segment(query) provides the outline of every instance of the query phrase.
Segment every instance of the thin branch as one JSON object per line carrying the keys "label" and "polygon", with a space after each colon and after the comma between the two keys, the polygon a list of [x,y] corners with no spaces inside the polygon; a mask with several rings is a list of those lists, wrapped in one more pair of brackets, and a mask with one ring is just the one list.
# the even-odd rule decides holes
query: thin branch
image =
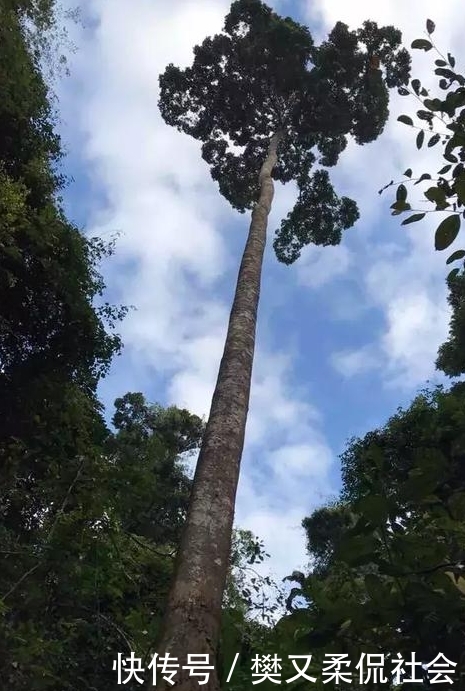
{"label": "thin branch", "polygon": [[157,556],[166,557],[173,559],[175,558],[176,551],[168,553],[161,552],[150,546],[144,543],[131,533],[126,533],[133,541],[141,547],[150,551],[157,555]]}

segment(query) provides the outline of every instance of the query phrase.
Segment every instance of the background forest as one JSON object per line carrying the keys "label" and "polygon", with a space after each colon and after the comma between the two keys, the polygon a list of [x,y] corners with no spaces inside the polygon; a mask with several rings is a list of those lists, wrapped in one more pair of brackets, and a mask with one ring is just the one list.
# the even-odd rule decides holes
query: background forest
{"label": "background forest", "polygon": [[[196,130],[191,109],[185,118],[182,73],[193,62],[192,48],[220,31],[229,15],[231,37],[241,38],[228,2],[165,3],[86,0],[78,13],[51,0],[0,0],[0,678],[5,688],[68,691],[115,689],[114,659],[135,653],[147,667],[161,634],[169,592],[226,331],[235,276],[257,190],[255,180],[266,153],[262,140],[266,105],[258,89],[255,104],[239,91],[212,128],[206,115]],[[465,384],[465,275],[459,230],[465,214],[465,77],[458,4],[413,3],[416,12],[396,14],[394,1],[378,9],[360,2],[346,9],[331,1],[270,2],[277,54],[290,31],[295,44],[276,61],[295,59],[292,90],[303,84],[298,62],[308,49],[320,73],[305,82],[307,100],[275,110],[290,117],[292,137],[278,144],[275,195],[269,220],[250,407],[232,543],[221,607],[219,642],[213,644],[220,687],[249,688],[253,656],[269,653],[282,657],[282,680],[296,674],[288,655],[313,655],[307,674],[318,677],[325,654],[408,656],[414,651],[423,663],[440,653],[457,663],[453,686],[461,688],[465,626]],[[233,138],[250,137],[244,165],[222,157],[219,131]],[[257,0],[234,2],[237,23],[249,10],[251,26],[265,6]],[[259,71],[251,62],[256,48],[246,43],[246,79],[254,85]],[[200,82],[215,51],[198,51]],[[197,99],[198,112],[209,114],[207,101]],[[225,682],[236,653],[240,654],[231,680]],[[133,675],[124,686],[142,688]],[[306,179],[313,164],[322,172]],[[353,667],[353,685],[363,685]]]}

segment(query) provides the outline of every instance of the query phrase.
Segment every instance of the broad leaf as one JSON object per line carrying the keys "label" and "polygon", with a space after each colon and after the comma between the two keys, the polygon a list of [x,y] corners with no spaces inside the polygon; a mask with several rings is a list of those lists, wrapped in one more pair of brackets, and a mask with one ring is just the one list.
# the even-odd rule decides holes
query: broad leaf
{"label": "broad leaf", "polygon": [[431,42],[425,39],[417,39],[412,42],[411,47],[411,48],[416,49],[421,49],[427,51],[431,50],[433,46],[432,46]]}
{"label": "broad leaf", "polygon": [[438,172],[438,175],[443,175],[449,171],[452,167],[452,166],[453,165],[449,164],[445,166]]}
{"label": "broad leaf", "polygon": [[435,24],[431,19],[427,19],[426,23],[426,27],[428,34],[432,34],[434,32],[435,28]]}
{"label": "broad leaf", "polygon": [[459,232],[461,223],[459,214],[453,214],[444,219],[437,228],[435,235],[435,249],[440,251],[445,249],[453,243]]}
{"label": "broad leaf", "polygon": [[413,121],[411,117],[407,115],[401,115],[397,118],[399,122],[401,122],[410,126],[413,126]]}
{"label": "broad leaf", "polygon": [[420,177],[414,184],[416,185],[420,183],[425,180],[429,180],[431,179],[431,175],[427,173],[425,173],[420,176]]}
{"label": "broad leaf", "polygon": [[464,258],[465,256],[465,250],[457,250],[451,254],[448,258],[445,264],[449,264],[453,262]]}
{"label": "broad leaf", "polygon": [[407,189],[405,185],[404,184],[400,184],[397,189],[396,194],[396,201],[399,202],[405,202],[407,198]]}
{"label": "broad leaf", "polygon": [[456,277],[459,273],[460,269],[459,268],[455,268],[451,270],[447,277],[447,279],[448,281]]}
{"label": "broad leaf", "polygon": [[403,221],[402,221],[401,225],[405,225],[416,222],[424,218],[426,214],[424,213],[416,213],[418,214],[414,214]]}

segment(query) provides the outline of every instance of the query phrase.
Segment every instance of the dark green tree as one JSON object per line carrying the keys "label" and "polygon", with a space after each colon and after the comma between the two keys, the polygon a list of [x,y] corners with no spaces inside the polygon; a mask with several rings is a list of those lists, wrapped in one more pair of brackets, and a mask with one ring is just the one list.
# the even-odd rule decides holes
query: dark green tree
{"label": "dark green tree", "polygon": [[107,325],[121,315],[107,304],[98,310],[94,304],[105,288],[97,270],[99,260],[107,250],[101,242],[89,240],[66,219],[58,198],[64,182],[58,168],[61,155],[60,141],[53,129],[54,119],[49,90],[40,71],[40,55],[31,50],[25,27],[36,20],[38,32],[47,23],[55,3],[13,3],[2,0],[0,4],[0,355],[0,488],[5,523],[20,520],[26,525],[40,518],[41,512],[48,509],[48,499],[44,494],[41,506],[27,502],[18,507],[15,497],[18,488],[29,488],[36,501],[39,496],[31,491],[35,481],[53,475],[68,462],[73,475],[87,444],[99,426],[100,408],[95,396],[98,380],[107,372],[111,359],[120,347],[119,337],[107,331]]}
{"label": "dark green tree", "polygon": [[447,277],[448,293],[448,302],[452,312],[449,328],[449,335],[447,341],[440,346],[436,363],[437,368],[441,370],[447,375],[451,377],[459,376],[465,374],[465,272],[463,266],[458,272],[454,271]]}
{"label": "dark green tree", "polygon": [[[31,488],[17,488],[17,503],[41,503],[46,495],[49,509],[37,523],[26,525],[1,524],[0,535],[2,570],[0,576],[0,652],[5,679],[13,691],[25,688],[78,690],[97,689],[104,691],[113,689],[118,679],[112,665],[119,651],[126,658],[133,651],[147,667],[151,646],[159,630],[182,523],[186,513],[191,485],[183,464],[186,452],[198,449],[203,429],[200,419],[184,410],[148,405],[141,394],[128,394],[116,401],[115,432],[103,429],[99,441],[96,434],[77,467],[54,467],[54,478],[37,479]],[[135,679],[126,688],[140,688]]]}
{"label": "dark green tree", "polygon": [[408,659],[414,651],[419,661],[430,662],[440,652],[457,665],[453,688],[461,688],[464,661],[462,642],[465,629],[465,581],[464,576],[465,536],[463,528],[465,516],[465,476],[463,468],[465,444],[464,384],[457,384],[449,392],[440,388],[422,392],[405,411],[401,409],[381,428],[351,442],[342,456],[343,486],[339,504],[318,510],[305,521],[311,555],[320,559],[323,545],[324,568],[311,573],[294,592],[308,603],[287,619],[287,634],[297,633],[296,645],[309,651],[348,653],[356,661],[362,652],[383,652],[388,669],[398,652]]}
{"label": "dark green tree", "polygon": [[307,548],[312,557],[312,563],[313,573],[324,574],[330,565],[334,554],[344,537],[347,531],[354,523],[354,515],[347,503],[338,501],[331,505],[324,506],[314,511],[310,516],[305,518],[302,523],[307,539]]}
{"label": "dark green tree", "polygon": [[[273,180],[298,183],[298,200],[276,234],[274,246],[279,261],[292,264],[306,244],[334,245],[340,242],[342,230],[353,225],[359,215],[354,201],[336,196],[325,167],[335,165],[350,136],[361,144],[374,140],[382,131],[388,115],[388,89],[408,82],[410,60],[407,52],[399,47],[401,35],[393,26],[380,28],[373,22],[366,22],[357,32],[338,22],[323,44],[316,47],[307,28],[287,17],[281,17],[259,0],[238,0],[232,4],[221,34],[208,38],[194,49],[194,63],[183,71],[171,64],[160,78],[160,111],[166,122],[202,142],[202,154],[223,196],[239,211],[251,210],[252,218],[238,277],[222,361],[196,471],[189,511],[159,649],[185,659],[188,652],[208,653],[215,660],[224,585],[227,572],[236,493],[248,407],[262,264],[268,218],[273,196]],[[180,689],[191,689],[196,682],[186,674],[179,682]],[[217,689],[217,679],[212,674],[209,688]]]}

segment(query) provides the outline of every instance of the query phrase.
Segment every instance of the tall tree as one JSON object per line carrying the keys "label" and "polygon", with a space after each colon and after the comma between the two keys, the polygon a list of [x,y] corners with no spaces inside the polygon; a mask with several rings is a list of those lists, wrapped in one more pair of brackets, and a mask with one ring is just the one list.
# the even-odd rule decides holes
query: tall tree
{"label": "tall tree", "polygon": [[[251,222],[237,281],[224,350],[205,433],[197,465],[189,511],[159,649],[183,657],[194,651],[215,656],[220,623],[221,601],[227,571],[235,501],[249,400],[262,263],[268,218],[273,196],[273,180],[297,182],[299,192],[295,207],[282,222],[273,244],[278,260],[291,264],[306,244],[334,245],[340,242],[342,230],[353,225],[359,216],[355,201],[337,196],[324,169],[310,172],[316,161],[324,166],[334,165],[352,135],[359,144],[371,141],[381,133],[388,115],[388,89],[408,82],[410,60],[407,51],[399,49],[401,34],[392,27],[379,28],[374,22],[366,22],[357,32],[338,22],[325,42],[316,47],[307,28],[288,17],[282,18],[259,0],[236,0],[226,17],[223,32],[194,47],[194,63],[183,71],[171,64],[160,78],[160,110],[166,122],[202,142],[202,154],[223,195],[239,212],[252,211]],[[178,683],[181,689],[191,688],[194,682],[185,674]],[[217,677],[212,674],[209,687],[217,688]]]}

